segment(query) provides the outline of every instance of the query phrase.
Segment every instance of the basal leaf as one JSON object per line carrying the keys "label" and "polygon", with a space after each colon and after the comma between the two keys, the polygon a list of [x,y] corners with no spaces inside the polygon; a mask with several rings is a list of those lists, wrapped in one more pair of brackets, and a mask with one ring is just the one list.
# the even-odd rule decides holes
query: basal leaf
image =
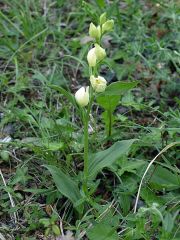
{"label": "basal leaf", "polygon": [[87,233],[88,237],[89,240],[119,240],[118,235],[116,231],[113,227],[108,224],[104,223],[99,223],[97,224],[90,229]]}
{"label": "basal leaf", "polygon": [[144,164],[145,166],[145,161],[141,160],[138,160],[134,161],[127,161],[124,163],[122,163],[121,168],[122,169],[118,170],[118,174],[119,176],[123,175],[124,172],[130,172],[134,173],[136,172],[135,170],[142,167]]}
{"label": "basal leaf", "polygon": [[174,219],[172,215],[170,214],[172,213],[167,212],[164,219],[163,220],[163,226],[165,230],[166,231],[170,233],[172,230],[174,226]]}
{"label": "basal leaf", "polygon": [[103,168],[111,166],[112,164],[122,156],[125,154],[127,154],[131,146],[136,139],[133,139],[129,140],[125,140],[117,142],[109,148],[105,150],[93,155],[91,159],[89,161],[89,178],[93,178],[96,174],[102,170]]}
{"label": "basal leaf", "polygon": [[152,176],[150,180],[150,184],[155,188],[159,190],[165,188],[169,190],[177,189],[180,188],[180,176],[176,173],[174,173],[163,167],[159,166],[155,169],[155,171]]}
{"label": "basal leaf", "polygon": [[54,166],[48,165],[44,165],[50,172],[56,185],[56,186],[61,193],[65,196],[74,204],[78,201],[81,197],[78,186],[75,181],[72,180],[72,178],[64,173],[58,168]]}

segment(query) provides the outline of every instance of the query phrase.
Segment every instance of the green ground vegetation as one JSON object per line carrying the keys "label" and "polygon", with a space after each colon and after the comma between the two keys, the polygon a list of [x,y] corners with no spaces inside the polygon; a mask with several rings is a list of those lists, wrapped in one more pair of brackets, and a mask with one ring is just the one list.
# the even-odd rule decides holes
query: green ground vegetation
{"label": "green ground vegetation", "polygon": [[[2,0],[0,4],[0,240],[33,240],[37,239],[78,240],[82,239],[97,240],[114,240],[118,239],[129,240],[161,240],[180,239],[179,217],[180,157],[179,147],[180,137],[180,87],[179,70],[180,62],[179,5],[177,0],[116,0],[112,1],[98,0],[87,1],[41,0]],[[93,105],[89,133],[89,147],[92,158],[89,168],[91,175],[89,182],[89,194],[85,194],[82,187],[83,155],[83,125],[73,104],[75,92],[82,86],[88,85],[89,71],[86,57],[92,42],[88,35],[88,29],[91,22],[97,23],[100,16],[105,11],[109,19],[114,19],[114,30],[103,37],[102,44],[107,52],[107,57],[100,70],[101,75],[105,77],[109,84],[120,82],[136,83],[133,89],[122,93],[119,99],[108,97],[108,104],[113,105],[112,111],[108,107],[105,100],[100,98]],[[143,179],[143,175],[153,159],[153,163]],[[108,116],[110,110],[111,116],[111,129]],[[142,185],[137,199],[138,190],[142,179]]]}

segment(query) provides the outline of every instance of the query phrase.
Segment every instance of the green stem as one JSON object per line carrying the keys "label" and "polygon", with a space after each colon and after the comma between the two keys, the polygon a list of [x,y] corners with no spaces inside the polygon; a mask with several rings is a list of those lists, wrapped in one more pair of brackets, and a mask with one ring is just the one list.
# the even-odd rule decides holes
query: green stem
{"label": "green stem", "polygon": [[88,140],[88,118],[89,118],[87,114],[88,114],[88,112],[84,112],[84,175],[85,185],[86,187],[85,187],[87,190],[87,185],[88,173],[88,143],[89,145]]}
{"label": "green stem", "polygon": [[84,188],[87,194],[88,189],[88,185],[87,187],[88,181],[88,173],[89,175],[88,170],[89,164],[88,159],[89,161],[88,157],[89,147],[88,128],[90,116],[90,113],[94,97],[93,96],[92,87],[90,90],[90,100],[87,111],[88,112],[84,111],[83,114],[84,131]]}
{"label": "green stem", "polygon": [[108,137],[110,137],[112,133],[112,112],[110,111],[108,111],[109,119],[109,126],[108,133]]}

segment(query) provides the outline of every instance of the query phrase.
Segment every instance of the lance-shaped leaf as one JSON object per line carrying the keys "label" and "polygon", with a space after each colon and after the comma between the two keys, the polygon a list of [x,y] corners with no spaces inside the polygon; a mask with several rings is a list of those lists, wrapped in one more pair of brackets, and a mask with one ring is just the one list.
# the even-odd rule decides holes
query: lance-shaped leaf
{"label": "lance-shaped leaf", "polygon": [[87,233],[88,237],[89,240],[118,240],[118,235],[116,231],[113,227],[106,223],[101,223],[101,222],[99,223],[94,226],[89,230],[88,231]]}
{"label": "lance-shaped leaf", "polygon": [[130,139],[132,140],[127,140],[119,141],[114,144],[109,148],[105,150],[93,155],[91,159],[89,161],[89,170],[88,168],[89,174],[89,178],[94,178],[98,172],[100,172],[103,168],[108,167],[110,166],[122,156],[128,153],[130,148],[134,141],[138,140],[136,139]]}
{"label": "lance-shaped leaf", "polygon": [[50,172],[52,176],[58,190],[65,196],[74,204],[81,198],[80,192],[78,186],[75,181],[72,180],[72,178],[64,173],[58,168],[54,166],[50,165],[44,165]]}

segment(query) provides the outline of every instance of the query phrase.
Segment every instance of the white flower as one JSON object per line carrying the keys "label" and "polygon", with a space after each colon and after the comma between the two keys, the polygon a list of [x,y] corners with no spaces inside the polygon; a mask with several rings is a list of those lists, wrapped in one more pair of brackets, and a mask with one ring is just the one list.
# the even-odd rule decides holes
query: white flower
{"label": "white flower", "polygon": [[104,92],[106,88],[107,82],[104,77],[98,76],[99,77],[95,77],[94,75],[91,75],[90,80],[92,87],[95,91],[96,92],[101,93],[99,92]]}
{"label": "white flower", "polygon": [[105,49],[103,49],[100,45],[96,44],[95,43],[95,47],[89,50],[88,55],[87,53],[87,58],[89,66],[92,67],[96,66],[96,63],[102,60],[106,57],[106,54]]}
{"label": "white flower", "polygon": [[87,55],[87,60],[90,67],[94,67],[96,64],[97,59],[95,51],[95,47],[91,49],[90,49]]}
{"label": "white flower", "polygon": [[104,49],[101,47],[99,46],[101,45],[95,44],[95,52],[97,60],[99,61],[103,60],[106,56],[106,54],[105,49]]}
{"label": "white flower", "polygon": [[97,62],[101,61],[102,60],[106,57],[106,53],[105,49],[100,46],[98,45],[100,44],[95,43],[95,47],[90,49],[87,55],[87,57],[88,63],[90,67],[95,67]]}
{"label": "white flower", "polygon": [[88,87],[84,88],[86,87],[81,87],[75,94],[75,98],[77,103],[78,103],[79,106],[83,107],[87,105],[88,105],[89,101],[89,85]]}

